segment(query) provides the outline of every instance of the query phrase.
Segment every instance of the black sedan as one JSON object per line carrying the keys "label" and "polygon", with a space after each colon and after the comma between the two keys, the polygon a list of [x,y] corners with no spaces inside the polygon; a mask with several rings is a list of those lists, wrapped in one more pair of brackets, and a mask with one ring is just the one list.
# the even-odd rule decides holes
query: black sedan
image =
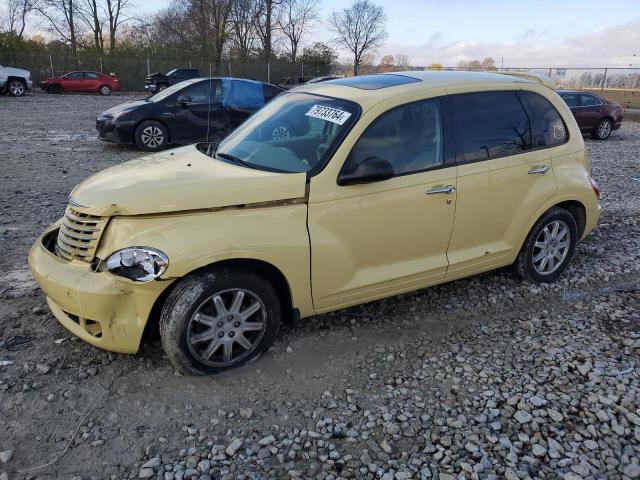
{"label": "black sedan", "polygon": [[100,140],[123,144],[135,144],[141,149],[147,151],[158,151],[171,144],[186,144],[201,141],[214,141],[222,138],[244,121],[247,117],[284,90],[276,86],[256,81],[232,78],[198,78],[184,81],[143,100],[124,103],[110,109],[97,116],[96,126]]}

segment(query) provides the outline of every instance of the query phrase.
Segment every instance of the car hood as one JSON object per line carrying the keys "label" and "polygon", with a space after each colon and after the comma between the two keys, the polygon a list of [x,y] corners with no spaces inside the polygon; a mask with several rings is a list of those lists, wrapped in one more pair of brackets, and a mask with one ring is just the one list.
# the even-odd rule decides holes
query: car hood
{"label": "car hood", "polygon": [[113,107],[99,114],[97,118],[104,117],[114,117],[121,113],[122,111],[149,104],[149,102],[142,100],[137,100],[135,101],[131,101],[120,104]]}
{"label": "car hood", "polygon": [[274,173],[234,165],[208,157],[193,145],[168,151],[139,158],[105,170],[90,177],[75,187],[70,196],[70,202],[79,212],[100,216],[156,214],[194,210],[201,210],[304,198],[306,191],[306,173]]}

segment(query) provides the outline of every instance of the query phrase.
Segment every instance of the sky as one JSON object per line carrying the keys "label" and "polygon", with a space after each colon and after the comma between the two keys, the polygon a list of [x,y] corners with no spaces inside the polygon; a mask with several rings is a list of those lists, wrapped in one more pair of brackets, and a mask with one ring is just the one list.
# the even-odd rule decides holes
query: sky
{"label": "sky", "polygon": [[[384,7],[388,20],[387,24],[388,38],[383,47],[378,50],[378,58],[386,54],[407,54],[412,65],[425,66],[435,62],[451,67],[462,60],[482,59],[489,56],[494,58],[498,66],[510,67],[565,66],[627,66],[640,67],[640,0],[617,0],[613,2],[585,0],[372,0]],[[321,19],[312,29],[306,39],[306,43],[316,40],[327,41],[335,36],[329,31],[327,20],[332,11],[344,8],[351,0],[321,0]],[[170,4],[170,0],[134,0],[136,4],[134,15],[139,16],[154,13]],[[343,57],[347,58],[346,52],[341,52]]]}

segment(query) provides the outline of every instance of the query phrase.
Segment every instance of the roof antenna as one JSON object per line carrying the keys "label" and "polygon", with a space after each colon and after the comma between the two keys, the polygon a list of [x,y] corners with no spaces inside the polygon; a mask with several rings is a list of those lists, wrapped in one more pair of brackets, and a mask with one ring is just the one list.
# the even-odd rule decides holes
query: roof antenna
{"label": "roof antenna", "polygon": [[209,80],[208,97],[208,101],[207,124],[207,129],[206,140],[207,144],[209,142],[210,126],[211,102],[211,98],[212,76],[212,66],[210,62],[209,67]]}

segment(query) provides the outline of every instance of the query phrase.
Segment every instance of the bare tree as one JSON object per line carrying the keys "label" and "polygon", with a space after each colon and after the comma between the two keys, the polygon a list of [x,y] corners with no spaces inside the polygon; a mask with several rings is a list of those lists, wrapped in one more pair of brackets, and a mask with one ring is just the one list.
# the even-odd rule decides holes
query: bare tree
{"label": "bare tree", "polygon": [[98,0],[84,0],[78,4],[78,12],[80,16],[91,31],[94,39],[94,47],[101,55],[104,50],[103,28],[104,20],[101,18]]}
{"label": "bare tree", "polygon": [[255,39],[255,28],[252,15],[253,10],[252,5],[253,0],[234,0],[229,17],[230,30],[229,39],[232,45],[231,50],[238,56],[242,62],[247,62]]}
{"label": "bare tree", "polygon": [[129,0],[106,0],[105,10],[109,29],[109,54],[114,55],[116,48],[116,37],[118,28],[129,19],[125,17],[126,11],[130,6]]}
{"label": "bare tree", "polygon": [[396,62],[396,66],[403,68],[411,67],[410,66],[410,62],[408,56],[405,54],[397,54],[395,57]]}
{"label": "bare tree", "polygon": [[288,40],[290,58],[292,62],[296,61],[298,53],[298,48],[303,35],[306,33],[310,25],[313,21],[318,19],[319,13],[319,0],[283,0],[281,7],[281,30]]}
{"label": "bare tree", "polygon": [[358,75],[359,67],[364,54],[371,53],[382,45],[387,36],[385,28],[386,16],[383,8],[374,4],[368,0],[357,0],[352,5],[341,12],[333,12],[329,20],[332,29],[337,35],[336,42],[351,51],[354,56],[354,75]]}
{"label": "bare tree", "polygon": [[27,17],[34,9],[36,5],[36,0],[7,0],[7,15],[8,31],[18,36],[18,38],[23,38],[24,30],[25,30]]}
{"label": "bare tree", "polygon": [[50,30],[58,34],[61,40],[69,44],[72,51],[76,68],[79,64],[78,52],[77,29],[76,21],[77,5],[75,0],[42,0],[37,7],[38,13],[47,21]]}
{"label": "bare tree", "polygon": [[273,54],[273,33],[279,23],[279,7],[283,0],[257,0],[254,4],[254,10],[253,15],[255,28],[262,45],[263,54],[266,59],[271,59]]}

